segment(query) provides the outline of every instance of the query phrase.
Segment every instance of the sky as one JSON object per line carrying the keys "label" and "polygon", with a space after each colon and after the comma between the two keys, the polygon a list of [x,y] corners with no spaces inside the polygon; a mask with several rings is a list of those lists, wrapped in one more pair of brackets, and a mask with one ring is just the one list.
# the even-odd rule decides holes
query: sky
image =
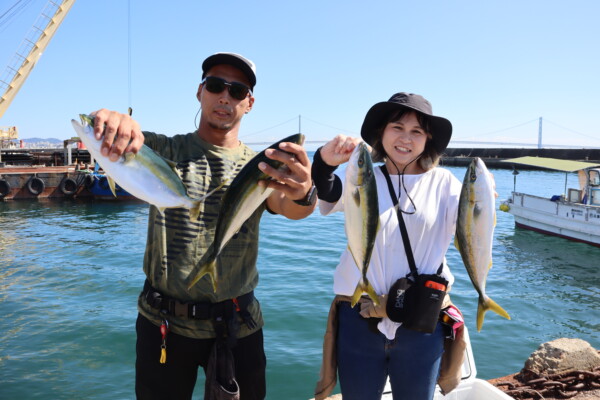
{"label": "sky", "polygon": [[[199,104],[195,96],[201,77],[201,62],[208,56],[221,50],[239,53],[254,61],[257,67],[254,108],[242,121],[240,137],[246,143],[272,143],[299,131],[306,135],[308,149],[341,134],[359,136],[364,116],[371,106],[401,91],[421,94],[432,103],[434,114],[450,119],[454,128],[450,147],[498,147],[495,143],[519,143],[513,147],[536,146],[542,117],[542,146],[600,147],[600,2],[596,0],[505,0],[501,1],[401,0],[204,1],[180,0],[169,2],[154,0],[77,0],[31,74],[0,121],[0,127],[17,126],[20,139],[36,137],[66,139],[76,135],[69,121],[81,114],[104,108],[125,112],[130,105],[142,129],[170,135],[194,131]],[[0,0],[0,71],[2,75],[49,0]]]}

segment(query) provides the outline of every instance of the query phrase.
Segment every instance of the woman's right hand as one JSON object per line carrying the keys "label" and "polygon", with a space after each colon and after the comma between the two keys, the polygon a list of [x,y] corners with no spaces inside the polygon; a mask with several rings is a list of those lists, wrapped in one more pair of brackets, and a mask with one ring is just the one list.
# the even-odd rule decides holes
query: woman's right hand
{"label": "woman's right hand", "polygon": [[327,165],[334,166],[340,165],[348,161],[354,149],[362,140],[361,138],[352,137],[340,134],[327,143],[321,148],[320,153],[322,159]]}

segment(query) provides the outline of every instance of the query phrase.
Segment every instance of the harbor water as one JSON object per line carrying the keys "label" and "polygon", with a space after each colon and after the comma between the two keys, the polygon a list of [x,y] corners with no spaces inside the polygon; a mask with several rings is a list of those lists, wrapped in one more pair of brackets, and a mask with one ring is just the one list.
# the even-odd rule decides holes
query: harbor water
{"label": "harbor water", "polygon": [[[140,203],[81,202],[64,200],[59,202],[25,201],[0,203],[0,399],[134,399],[134,381],[136,300],[145,279],[141,268],[146,236],[148,206]],[[446,258],[456,278],[451,297],[466,316],[479,377],[487,380],[520,371],[527,357],[542,343],[562,337],[583,339],[600,349],[600,248],[516,229],[512,215],[498,211],[493,252],[494,264],[487,281],[487,293],[512,316],[510,321],[488,311],[481,333],[475,330],[477,297],[456,250],[452,244]],[[346,245],[342,213],[325,217],[316,212],[304,221],[292,221],[266,213],[262,220],[259,260],[260,282],[256,294],[263,307],[265,319],[265,344],[267,356],[267,398],[271,400],[304,400],[312,397],[320,366],[322,342],[328,310],[332,297],[332,276],[339,257]],[[517,177],[517,190],[549,197],[564,192],[564,173],[523,171]],[[513,190],[513,176],[510,170],[493,170],[499,195],[497,207]],[[194,399],[203,399],[203,381],[200,377]],[[451,167],[452,172],[462,181],[466,168]],[[569,188],[577,185],[576,175],[570,175]]]}

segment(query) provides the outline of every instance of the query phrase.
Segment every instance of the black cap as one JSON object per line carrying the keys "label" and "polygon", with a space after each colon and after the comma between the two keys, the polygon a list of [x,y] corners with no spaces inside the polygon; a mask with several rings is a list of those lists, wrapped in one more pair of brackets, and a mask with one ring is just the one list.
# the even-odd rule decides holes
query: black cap
{"label": "black cap", "polygon": [[442,117],[434,116],[432,112],[432,107],[429,101],[419,95],[411,93],[400,92],[395,94],[386,102],[380,102],[371,107],[364,120],[361,130],[361,136],[369,145],[373,145],[375,138],[375,130],[381,126],[382,119],[392,112],[402,108],[418,111],[426,116],[429,121],[430,134],[432,135],[432,141],[436,151],[440,154],[446,149],[452,135],[452,125],[449,120]]}
{"label": "black cap", "polygon": [[256,68],[254,63],[250,60],[236,53],[225,52],[221,52],[212,55],[205,59],[202,65],[203,72],[202,77],[204,79],[208,71],[215,65],[225,64],[233,66],[241,70],[247,77],[250,83],[251,88],[254,88],[256,81]]}

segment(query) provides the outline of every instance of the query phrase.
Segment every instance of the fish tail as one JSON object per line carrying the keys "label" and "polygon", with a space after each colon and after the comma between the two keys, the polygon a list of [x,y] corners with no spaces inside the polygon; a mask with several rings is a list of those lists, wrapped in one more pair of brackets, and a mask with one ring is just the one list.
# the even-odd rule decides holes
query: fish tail
{"label": "fish tail", "polygon": [[359,282],[352,297],[351,304],[352,308],[353,307],[357,304],[361,297],[363,292],[362,286],[360,282]]}
{"label": "fish tail", "polygon": [[216,257],[211,261],[203,265],[198,272],[191,281],[191,282],[188,286],[188,290],[190,290],[203,276],[208,274],[212,281],[213,291],[216,292],[217,288],[217,278],[216,261]]}
{"label": "fish tail", "polygon": [[356,287],[356,288],[352,297],[351,306],[354,307],[361,297],[363,293],[367,293],[367,295],[371,298],[375,305],[379,305],[379,300],[377,295],[375,291],[370,282],[365,285],[363,282],[359,282]]}
{"label": "fish tail", "polygon": [[375,305],[379,305],[379,299],[375,291],[370,282],[366,285],[365,291],[374,303]]}
{"label": "fish tail", "polygon": [[194,201],[192,206],[189,211],[190,220],[197,220],[200,212],[201,204],[202,206],[202,201]]}
{"label": "fish tail", "polygon": [[494,301],[490,298],[486,296],[480,296],[478,304],[477,315],[477,332],[481,331],[485,315],[488,310],[492,310],[499,315],[509,320],[511,319],[508,313],[500,306]]}

